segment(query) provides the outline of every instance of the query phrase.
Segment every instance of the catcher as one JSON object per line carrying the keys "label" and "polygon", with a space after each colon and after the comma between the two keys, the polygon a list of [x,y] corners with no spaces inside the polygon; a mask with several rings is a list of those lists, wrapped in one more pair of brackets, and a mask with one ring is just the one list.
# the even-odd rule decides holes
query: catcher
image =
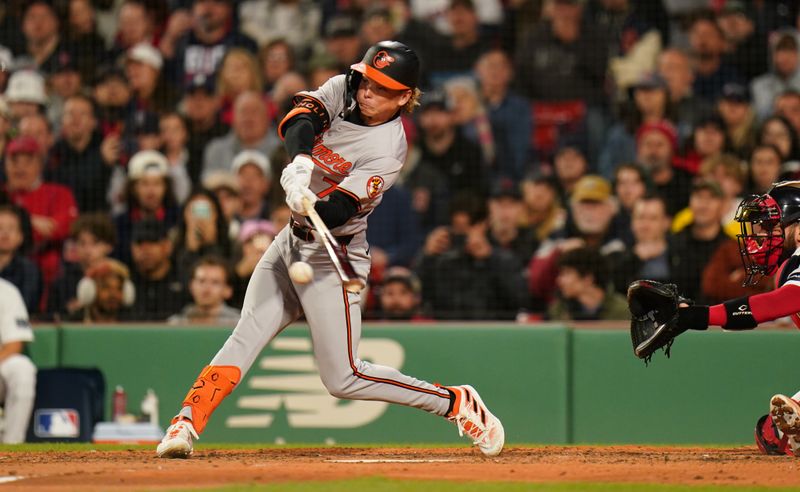
{"label": "catcher", "polygon": [[[751,330],[760,323],[788,316],[800,329],[800,181],[783,181],[775,184],[766,194],[749,196],[740,203],[734,219],[740,224],[741,232],[738,236],[739,247],[746,274],[744,285],[753,285],[764,277],[775,274],[776,289],[767,293],[733,299],[713,306],[691,305],[690,301],[679,296],[675,285],[643,280],[634,281],[628,288],[628,301],[631,314],[631,335],[636,356],[648,362],[655,351],[663,348],[668,357],[675,337],[688,330],[705,330],[710,326],[719,326],[727,330]],[[779,393],[770,399],[770,413],[761,417],[758,421],[755,430],[756,443],[762,452],[773,455],[788,454],[800,457],[800,391],[791,397]]]}

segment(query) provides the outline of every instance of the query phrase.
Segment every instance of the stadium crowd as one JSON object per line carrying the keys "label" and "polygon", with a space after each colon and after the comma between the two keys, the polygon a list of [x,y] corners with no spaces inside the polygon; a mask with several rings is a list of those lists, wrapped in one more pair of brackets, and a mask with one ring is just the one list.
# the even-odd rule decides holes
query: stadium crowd
{"label": "stadium crowd", "polygon": [[315,88],[361,59],[367,46],[385,38],[402,41],[420,53],[424,96],[414,115],[403,117],[410,151],[400,184],[389,189],[368,223],[373,264],[364,309],[368,319],[627,319],[624,289],[636,277],[676,281],[685,296],[710,303],[770,288],[765,284],[744,290],[733,214],[742,195],[765,192],[774,181],[800,178],[800,6],[786,0],[9,0],[0,9],[0,275],[18,287],[33,319],[87,322],[146,321],[235,324],[248,280],[260,257],[290,217],[278,179],[288,157],[275,130],[297,91]]}

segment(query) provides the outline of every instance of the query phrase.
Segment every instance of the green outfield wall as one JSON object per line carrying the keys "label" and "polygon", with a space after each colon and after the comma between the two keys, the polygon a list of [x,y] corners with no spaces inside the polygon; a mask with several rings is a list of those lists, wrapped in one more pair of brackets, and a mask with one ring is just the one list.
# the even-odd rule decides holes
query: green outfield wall
{"label": "green outfield wall", "polygon": [[[800,370],[792,364],[800,350],[800,334],[790,331],[756,331],[744,333],[703,332],[683,334],[674,346],[672,359],[657,356],[649,368],[633,357],[628,334],[625,330],[575,329],[556,325],[536,326],[504,325],[459,326],[431,325],[366,326],[358,352],[363,359],[396,367],[409,375],[444,384],[473,384],[504,423],[510,443],[749,443],[755,420],[766,411],[770,395],[780,392],[791,393],[800,388]],[[217,410],[203,436],[205,442],[352,442],[367,443],[460,442],[453,426],[421,411],[377,402],[341,401],[329,396],[320,382],[314,364],[310,338],[305,325],[288,327],[261,355],[235,391]],[[115,385],[122,385],[128,393],[129,409],[134,414],[147,388],[154,388],[160,400],[160,421],[165,427],[196,376],[226,339],[231,329],[154,326],[83,326],[39,327],[29,353],[39,367],[98,367],[106,375],[108,408]]]}

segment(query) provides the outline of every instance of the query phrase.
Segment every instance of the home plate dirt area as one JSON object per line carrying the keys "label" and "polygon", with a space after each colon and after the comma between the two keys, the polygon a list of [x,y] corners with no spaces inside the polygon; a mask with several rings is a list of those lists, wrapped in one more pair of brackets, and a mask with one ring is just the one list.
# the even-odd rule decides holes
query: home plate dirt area
{"label": "home plate dirt area", "polygon": [[554,483],[565,482],[764,486],[800,486],[800,459],[786,456],[763,456],[754,447],[726,448],[622,446],[572,446],[508,447],[499,458],[485,458],[474,448],[402,448],[316,447],[312,448],[216,449],[210,446],[196,451],[192,458],[185,460],[165,460],[155,458],[153,449],[136,446],[128,450],[50,451],[0,451],[0,492],[16,490],[57,491],[86,491],[176,489],[264,483],[337,480],[377,476],[406,480],[433,480]]}

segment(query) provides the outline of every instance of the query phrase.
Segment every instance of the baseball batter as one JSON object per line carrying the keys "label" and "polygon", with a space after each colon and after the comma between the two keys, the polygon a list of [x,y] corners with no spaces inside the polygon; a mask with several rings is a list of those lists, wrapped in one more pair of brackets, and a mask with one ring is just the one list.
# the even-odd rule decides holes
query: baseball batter
{"label": "baseball batter", "polygon": [[[200,374],[184,400],[183,405],[156,451],[160,458],[186,458],[192,453],[192,442],[203,431],[212,412],[231,393],[268,342],[303,314],[310,327],[316,363],[324,386],[337,398],[385,401],[419,408],[455,422],[461,435],[467,434],[485,455],[495,456],[502,450],[505,434],[501,423],[486,407],[472,386],[438,386],[400,373],[395,369],[365,362],[358,358],[358,345],[361,333],[360,295],[346,291],[325,249],[314,239],[314,232],[305,214],[303,199],[309,200],[344,250],[358,277],[365,282],[370,268],[369,246],[366,241],[367,217],[381,201],[382,193],[393,185],[406,158],[407,142],[399,114],[412,111],[420,94],[417,88],[419,61],[415,52],[401,43],[386,40],[370,47],[361,62],[353,65],[346,75],[334,76],[316,91],[297,93],[293,108],[280,124],[278,130],[292,159],[280,178],[293,214],[292,223],[281,231],[258,264],[246,292],[241,319],[221,349]],[[313,267],[313,281],[301,285],[291,281],[287,268],[295,261],[305,261]]]}
{"label": "baseball batter", "polygon": [[36,376],[36,368],[29,358],[22,353],[24,344],[34,340],[33,334],[24,302],[18,289],[8,281],[0,278],[0,400],[3,404],[4,414],[4,423],[2,427],[2,443],[11,444],[24,442],[35,398]]}

